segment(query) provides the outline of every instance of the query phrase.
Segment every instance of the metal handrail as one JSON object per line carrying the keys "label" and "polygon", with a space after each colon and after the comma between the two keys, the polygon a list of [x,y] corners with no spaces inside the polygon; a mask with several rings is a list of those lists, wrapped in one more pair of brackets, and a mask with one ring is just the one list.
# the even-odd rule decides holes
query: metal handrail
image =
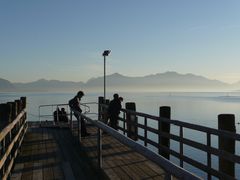
{"label": "metal handrail", "polygon": [[[100,129],[106,132],[113,137],[122,143],[126,145],[155,163],[162,167],[167,173],[168,177],[174,176],[181,179],[187,180],[191,179],[196,180],[202,179],[201,178],[182,168],[178,166],[161,156],[152,151],[136,142],[125,136],[121,134],[117,131],[111,128],[102,122],[98,120],[94,120],[81,113],[77,111],[72,112],[76,113],[83,118],[94,125],[98,128],[99,128],[98,138],[98,151],[100,152],[97,154],[101,156],[101,149],[102,151],[101,142],[101,134]],[[98,157],[99,161],[100,161],[102,157]],[[101,162],[98,163],[101,167]]]}
{"label": "metal handrail", "polygon": [[[169,133],[165,133],[160,131],[154,127],[149,127],[145,124],[134,124],[135,126],[144,130],[144,136],[138,134],[136,135],[139,139],[144,141],[144,144],[149,144],[159,149],[159,148],[164,149],[164,151],[176,157],[180,160],[180,166],[183,167],[183,162],[186,162],[195,167],[208,173],[208,176],[212,176],[229,179],[235,179],[228,175],[213,168],[211,164],[211,159],[212,161],[211,155],[215,155],[215,156],[227,159],[232,162],[239,164],[240,160],[240,156],[236,154],[233,154],[211,146],[211,135],[233,139],[239,142],[240,140],[240,134],[235,133],[223,130],[220,130],[212,128],[180,121],[178,120],[169,119],[157,116],[147,114],[130,110],[125,109],[121,109],[121,112],[123,112],[123,116],[126,116],[126,114],[131,114],[131,115],[143,118],[147,121],[147,119],[152,120],[158,122],[156,123],[162,122],[177,126],[179,127],[179,136]],[[196,160],[190,158],[183,154],[183,145],[187,145],[207,153],[208,154],[207,159],[207,165],[200,162]],[[163,137],[179,142],[179,152],[173,150],[168,147],[163,146],[160,144],[147,138],[146,133],[150,132],[158,135],[159,136]],[[184,137],[180,135],[183,130],[183,128],[198,131],[206,134],[206,143],[200,143]],[[124,133],[128,131],[125,129],[126,119],[124,118],[119,118],[119,120],[123,122],[124,127],[118,127]],[[105,109],[109,105],[101,104]],[[130,124],[132,122],[127,122]]]}
{"label": "metal handrail", "polygon": [[[55,105],[56,107],[63,106],[69,106],[69,104],[67,103],[64,103],[60,104],[51,104],[39,105],[38,108],[39,114],[38,118],[39,116],[39,121],[41,121],[41,117],[52,117],[53,115],[53,112],[52,113],[52,114],[47,114],[41,115],[41,113],[40,109],[44,107],[52,107],[52,109]],[[84,103],[80,103],[80,106],[84,106],[85,108],[85,112],[84,110],[83,114],[89,114],[91,110],[90,108],[91,107],[87,105],[92,104],[98,104],[95,102],[88,102]],[[67,115],[70,115],[70,113],[67,113]],[[52,110],[53,111],[53,108]]]}
{"label": "metal handrail", "polygon": [[[160,121],[171,124],[178,126],[182,126],[182,127],[203,132],[208,133],[215,135],[219,135],[228,137],[233,138],[239,141],[240,141],[240,134],[238,134],[223,130],[219,130],[212,128],[203,126],[181,121],[179,120],[170,119],[170,120],[166,118],[156,116],[143,113],[135,111],[124,109],[122,107],[121,112],[132,114],[138,116],[145,117],[151,119],[151,120]],[[104,107],[108,107],[108,105],[103,104],[99,104]]]}

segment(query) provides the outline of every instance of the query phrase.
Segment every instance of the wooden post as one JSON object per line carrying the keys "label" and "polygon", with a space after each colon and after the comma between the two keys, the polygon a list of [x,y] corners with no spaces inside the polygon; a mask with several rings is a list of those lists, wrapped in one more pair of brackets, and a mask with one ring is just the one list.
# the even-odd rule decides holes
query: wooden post
{"label": "wooden post", "polygon": [[[170,120],[171,118],[171,108],[168,106],[161,106],[159,112],[159,116],[162,118],[166,118]],[[170,123],[159,121],[158,124],[160,133],[161,132],[168,133],[169,135],[170,131]],[[170,146],[170,142],[169,138],[163,137],[160,135],[159,136],[159,144],[162,144],[160,145],[167,147],[165,148],[169,148]],[[169,159],[169,153],[161,149],[161,147],[159,147],[158,152],[159,150],[159,154],[167,159]]]}
{"label": "wooden post", "polygon": [[70,127],[72,134],[74,134],[73,129],[73,112],[70,108]]}
{"label": "wooden post", "polygon": [[147,119],[145,116],[144,121],[144,128],[145,126],[144,133],[144,146],[148,147],[147,146],[147,127],[148,127],[147,123]]}
{"label": "wooden post", "polygon": [[21,102],[22,105],[22,109],[26,108],[26,97],[21,97],[20,99],[22,103]]}
{"label": "wooden post", "polygon": [[[104,107],[103,114],[103,122],[106,124],[108,124],[108,107]],[[107,105],[108,106],[110,102],[110,100],[108,99],[105,100],[105,105]]]}
{"label": "wooden post", "polygon": [[18,115],[21,111],[21,105],[20,100],[15,100],[15,101],[17,105],[17,113]]}
{"label": "wooden post", "polygon": [[[126,114],[127,131],[127,136],[132,139],[136,141],[138,139],[137,134],[138,136],[137,120],[137,119],[136,115],[129,113]],[[136,106],[134,102],[127,102],[125,105],[125,106],[127,110],[136,111]]]}
{"label": "wooden post", "polygon": [[[21,97],[20,99],[22,106],[22,110],[27,107],[27,98],[25,97]],[[24,122],[27,118],[27,113],[25,113],[24,118]]]}
{"label": "wooden post", "polygon": [[[14,102],[7,102],[7,104],[10,104],[11,108],[11,120],[10,118],[11,122],[15,120],[18,114],[17,113],[17,104]],[[12,135],[15,136],[17,132],[19,127],[18,127],[17,123],[14,128],[12,130]]]}
{"label": "wooden post", "polygon": [[103,106],[101,106],[101,104],[108,105],[109,105],[109,99],[106,99],[104,103],[104,97],[99,97],[98,100],[98,120],[102,121],[103,123],[107,124],[108,117],[107,112],[107,108]]}
{"label": "wooden post", "polygon": [[11,117],[12,121],[16,118],[18,114],[17,111],[17,106],[16,102],[7,102],[7,104],[11,104]]}
{"label": "wooden post", "polygon": [[77,118],[78,126],[78,137],[80,144],[81,142],[81,136],[82,138],[81,132],[82,134],[81,129],[81,121],[83,121],[82,116],[79,116],[78,120]]}
{"label": "wooden post", "polygon": [[101,105],[102,104],[104,103],[104,97],[98,97],[98,120],[102,120],[103,109]]}
{"label": "wooden post", "polygon": [[[235,118],[234,114],[222,114],[218,115],[218,129],[221,130],[229,131],[235,133],[236,133],[235,122]],[[235,177],[235,163],[224,158],[219,157],[219,171],[220,171],[229,175],[233,177]],[[233,154],[235,154],[235,140],[231,138],[222,136],[219,136],[219,149],[230,153]]]}
{"label": "wooden post", "polygon": [[9,104],[1,104],[0,107],[0,129],[2,129],[6,126],[11,122],[11,117],[12,111],[11,113],[12,109],[12,105],[8,103]]}

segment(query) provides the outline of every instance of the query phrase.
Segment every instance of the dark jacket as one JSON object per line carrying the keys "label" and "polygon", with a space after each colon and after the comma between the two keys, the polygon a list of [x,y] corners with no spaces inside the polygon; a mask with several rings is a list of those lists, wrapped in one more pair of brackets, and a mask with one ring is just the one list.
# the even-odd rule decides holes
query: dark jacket
{"label": "dark jacket", "polygon": [[69,100],[69,103],[68,103],[71,109],[76,110],[82,112],[82,111],[80,107],[80,100],[76,95],[73,99]]}
{"label": "dark jacket", "polygon": [[119,115],[121,108],[121,103],[119,99],[113,99],[110,103],[108,109],[108,115],[110,116]]}

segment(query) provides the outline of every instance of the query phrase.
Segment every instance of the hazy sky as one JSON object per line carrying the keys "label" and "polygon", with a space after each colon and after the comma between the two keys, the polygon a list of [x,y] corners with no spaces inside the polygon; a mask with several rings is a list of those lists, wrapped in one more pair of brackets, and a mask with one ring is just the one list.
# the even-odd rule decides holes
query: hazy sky
{"label": "hazy sky", "polygon": [[191,73],[228,82],[235,82],[240,80],[240,0],[234,0],[108,0],[0,0],[0,77],[15,82],[27,82],[36,80],[40,78],[79,81],[85,81],[92,77],[103,76],[103,59],[101,55],[104,49],[111,49],[112,53],[107,59],[107,75],[117,72],[129,76],[140,76],[168,71],[176,71],[180,73]]}

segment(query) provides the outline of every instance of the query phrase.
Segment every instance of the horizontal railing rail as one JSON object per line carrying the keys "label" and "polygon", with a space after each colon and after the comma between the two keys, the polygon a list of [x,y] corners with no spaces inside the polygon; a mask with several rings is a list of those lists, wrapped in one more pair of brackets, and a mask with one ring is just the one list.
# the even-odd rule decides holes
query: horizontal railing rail
{"label": "horizontal railing rail", "polygon": [[[109,126],[98,120],[94,120],[83,114],[79,112],[76,111],[74,112],[79,114],[79,115],[98,128],[98,156],[99,166],[101,166],[102,162],[102,152],[101,141],[102,135],[101,131],[104,131],[116,139],[120,142],[126,145],[131,148],[135,151],[141,154],[150,160],[154,162],[166,171],[166,172],[168,179],[171,179],[171,176],[178,177],[176,178],[183,179],[202,179],[184,169],[178,166],[152,151],[136,142],[127,137],[126,136],[111,128]],[[80,133],[77,135],[81,137]]]}
{"label": "horizontal railing rail", "polygon": [[[49,121],[53,121],[54,119],[54,111],[60,107],[62,107],[66,108],[66,114],[69,118],[70,114],[70,109],[68,104],[67,103],[64,103],[60,104],[51,104],[39,105],[38,110],[39,116],[38,114],[39,119],[39,122],[49,120]],[[87,102],[85,103],[80,103],[80,106],[84,108],[83,114],[97,114],[95,113],[91,113],[91,110],[90,105],[94,104],[98,104],[95,102]],[[52,109],[47,109],[47,114],[45,111],[43,115],[43,112],[42,112],[44,108],[49,108],[49,107]],[[59,118],[59,115],[57,111],[57,118]],[[57,122],[59,122],[59,119],[57,119]],[[44,120],[42,119],[45,118]]]}
{"label": "horizontal railing rail", "polygon": [[27,130],[26,115],[26,109],[23,109],[12,122],[5,127],[0,133],[0,142],[1,146],[0,157],[0,169],[1,173],[0,178],[1,179],[5,180],[9,178],[10,173],[14,163],[15,158],[17,157],[18,152],[23,140],[25,134]]}
{"label": "horizontal railing rail", "polygon": [[[170,155],[175,157],[175,158],[179,159],[179,165],[182,169],[185,162],[200,170],[206,173],[207,178],[211,179],[213,175],[215,177],[225,179],[235,179],[235,178],[218,170],[218,167],[214,166],[212,162],[213,160],[212,156],[224,158],[232,162],[240,164],[240,155],[230,153],[223,150],[218,149],[215,143],[215,147],[214,147],[212,138],[220,137],[225,137],[233,139],[236,141],[240,141],[240,135],[235,133],[203,126],[181,121],[177,120],[164,118],[135,111],[126,109],[121,109],[121,115],[118,120],[123,123],[118,127],[120,131],[122,131],[124,135],[129,132],[127,128],[127,124],[131,125],[143,130],[141,134],[136,134],[136,138],[143,142],[145,147],[149,149],[149,144],[159,150],[166,152]],[[186,146],[190,147],[206,153],[206,161],[201,162],[187,155],[184,148]],[[105,124],[107,121],[103,119],[108,117],[107,113],[107,109],[108,105],[93,102],[91,103],[83,103],[80,105],[98,104],[99,108],[98,119],[102,119]],[[167,123],[175,127],[175,133],[169,132],[170,133],[163,132],[159,130],[159,126],[149,126],[151,121],[157,123]],[[196,140],[191,139],[191,137],[187,137],[184,133],[185,130],[192,130],[200,132],[204,137],[204,143]],[[174,149],[165,146],[160,143],[159,137],[163,137],[169,139],[178,143],[178,148]],[[127,115],[132,115],[137,118],[143,120],[136,123],[131,122],[127,122]],[[158,138],[157,140],[153,140],[149,138],[148,133],[154,133]],[[80,114],[86,119],[88,118],[85,113]],[[72,123],[71,112],[67,114],[70,115],[70,124]],[[93,121],[90,117],[89,122],[94,124],[95,120]],[[90,109],[87,115],[91,114]],[[41,105],[42,107],[47,105]],[[109,128],[107,126],[103,128]],[[68,105],[66,104],[60,104],[63,105]]]}
{"label": "horizontal railing rail", "polygon": [[[212,146],[212,140],[211,136],[222,137],[226,137],[234,140],[240,142],[240,134],[233,133],[228,131],[220,130],[190,123],[151,115],[131,110],[121,109],[122,115],[119,119],[119,121],[122,121],[123,125],[118,127],[124,134],[128,133],[127,125],[136,127],[142,129],[143,135],[138,134],[134,135],[140,140],[143,141],[145,146],[151,145],[157,149],[161,149],[180,160],[180,166],[183,167],[183,163],[185,162],[201,170],[207,174],[208,179],[211,179],[211,176],[214,176],[218,178],[230,179],[234,179],[236,178],[229,175],[219,171],[216,167],[213,167],[212,162],[212,155],[226,159],[229,161],[240,164],[240,155],[234,154],[224,151]],[[206,163],[199,162],[184,154],[184,145],[197,149],[206,153]],[[156,142],[150,139],[147,135],[149,132],[155,134],[159,137],[163,137],[179,143],[179,149],[177,150],[170,149],[170,147],[163,146],[160,142]],[[149,121],[153,121],[156,123],[161,123],[163,122],[178,127],[178,135],[170,133],[162,132],[158,129],[158,125],[154,127],[149,127]],[[186,129],[197,131],[203,133],[203,138],[205,135],[205,144],[191,139],[191,137],[185,137],[184,133],[182,132]],[[126,118],[127,114],[132,115],[138,118],[142,118],[142,123],[134,123],[130,121],[128,123]],[[101,116],[104,116],[104,111],[109,106],[104,104],[100,104],[103,110]]]}
{"label": "horizontal railing rail", "polygon": [[[170,134],[162,132],[157,129],[140,124],[134,124],[139,128],[143,129],[143,131],[150,132],[155,134],[159,136],[168,138],[177,142],[179,142],[179,152],[173,150],[169,148],[162,146],[159,142],[155,143],[146,137],[138,135],[141,140],[146,141],[150,144],[159,149],[159,148],[163,149],[175,157],[179,158],[181,167],[183,167],[183,162],[186,162],[207,173],[211,176],[212,175],[219,178],[234,179],[234,178],[215,169],[211,167],[211,155],[215,155],[219,157],[224,158],[236,163],[240,163],[240,156],[238,155],[232,154],[211,146],[211,144],[203,144],[187,138],[183,136],[183,129],[188,129],[195,130],[201,132],[206,133],[206,143],[211,141],[211,135],[219,136],[223,136],[234,139],[237,141],[240,141],[240,135],[233,133],[221,130],[217,130],[212,128],[202,126],[170,119],[163,118],[154,116],[150,116],[143,113],[140,113],[123,109],[122,112],[153,120],[157,122],[164,122],[169,124],[174,125],[179,127],[179,135]],[[210,155],[207,156],[207,164],[204,164],[197,161],[188,156],[184,155],[183,145],[187,145],[189,146],[205,152]],[[130,123],[132,122],[127,122]]]}

